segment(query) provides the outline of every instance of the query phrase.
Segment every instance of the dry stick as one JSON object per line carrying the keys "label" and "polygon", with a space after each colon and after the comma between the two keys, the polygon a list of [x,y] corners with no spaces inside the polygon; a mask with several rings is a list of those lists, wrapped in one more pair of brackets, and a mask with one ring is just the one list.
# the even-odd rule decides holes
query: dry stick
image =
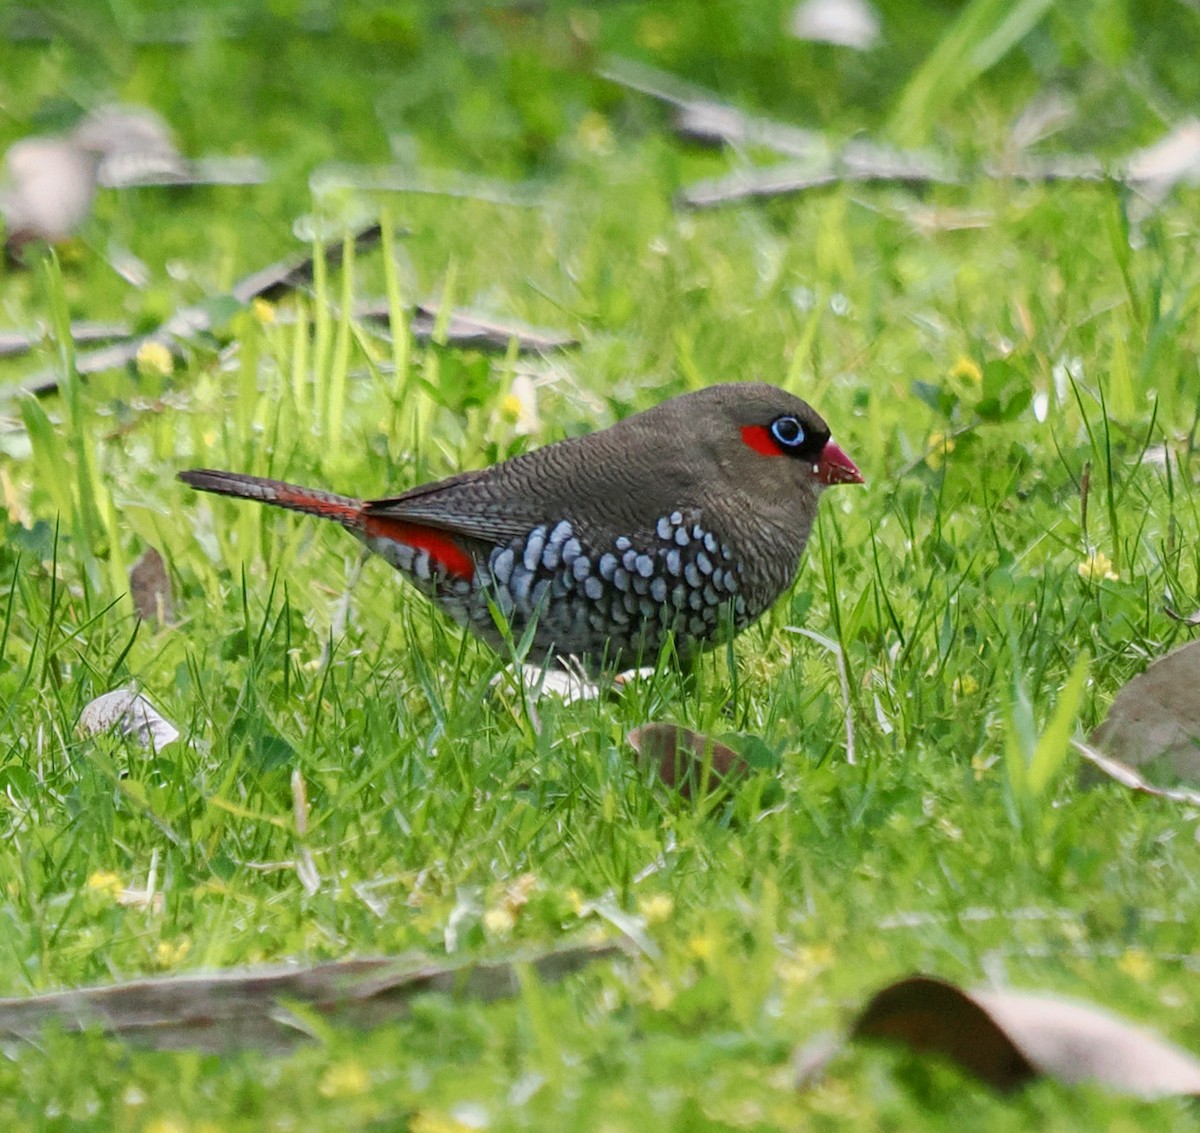
{"label": "dry stick", "polygon": [[[142,348],[151,343],[163,344],[177,359],[182,355],[181,341],[211,329],[214,317],[207,306],[197,305],[181,309],[154,331],[101,349],[76,356],[76,369],[81,376],[123,366],[132,362]],[[234,285],[230,293],[239,304],[247,305],[257,298],[273,300],[312,281],[313,255],[285,258],[247,276]],[[0,390],[0,399],[11,398],[23,393],[44,394],[57,391],[61,380],[60,375],[48,368]],[[380,225],[372,223],[354,236],[355,250],[362,251],[374,246],[380,239]],[[339,238],[325,243],[322,253],[327,263],[335,267],[341,260],[344,242]]]}
{"label": "dry stick", "polygon": [[[258,298],[274,301],[283,295],[312,282],[314,270],[314,256],[310,254],[284,259],[244,278],[231,289],[232,296],[244,305]],[[376,222],[358,231],[353,239],[355,253],[360,253],[372,249],[381,240],[381,226]],[[336,268],[342,262],[344,242],[340,236],[324,243],[321,254],[327,266]]]}
{"label": "dry stick", "polygon": [[881,151],[878,165],[872,168],[864,164],[850,165],[840,159],[818,167],[789,163],[766,169],[742,170],[729,176],[700,182],[681,191],[676,200],[681,207],[695,209],[711,208],[747,200],[780,197],[840,183],[863,183],[876,182],[925,185],[959,183],[957,178],[914,160],[911,165],[900,159],[904,155],[889,155]]}
{"label": "dry stick", "polygon": [[173,187],[180,188],[208,186],[251,186],[265,183],[269,175],[266,163],[259,157],[215,157],[192,160],[180,158],[170,166],[148,162],[140,165],[136,159],[140,155],[133,155],[134,160],[109,168],[112,162],[101,167],[98,183],[102,187],[116,189]]}
{"label": "dry stick", "polygon": [[[786,163],[773,167],[743,170],[726,177],[698,183],[682,191],[678,199],[683,207],[697,208],[714,207],[743,201],[789,195],[836,183],[896,183],[916,185],[961,184],[966,178],[927,155],[902,151],[892,151],[866,143],[858,142],[847,145],[839,154],[819,163]],[[1043,158],[1025,158],[1014,164],[997,164],[982,166],[981,175],[991,179],[1041,183],[1068,181],[1088,183],[1113,180],[1136,186],[1149,183],[1115,169],[1108,171],[1098,159],[1085,155],[1055,155]],[[728,139],[733,145],[741,138]]]}
{"label": "dry stick", "polygon": [[930,155],[890,150],[870,142],[853,141],[837,153],[822,134],[765,118],[749,115],[670,74],[618,57],[611,57],[598,73],[614,83],[654,98],[676,109],[675,131],[687,139],[713,145],[763,146],[793,160],[777,167],[740,171],[728,177],[699,183],[683,191],[677,200],[682,207],[703,208],[758,197],[768,197],[816,188],[843,181],[880,180],[923,183],[954,183],[958,178]]}
{"label": "dry stick", "polygon": [[[580,340],[566,333],[457,309],[449,314],[444,345],[483,351],[506,351],[514,340],[518,354],[543,354],[578,346]],[[101,349],[77,356],[79,373],[92,373],[129,364],[148,341],[162,342],[177,357],[182,353],[176,338],[208,329],[204,319],[191,319],[201,308],[186,308],[153,333],[133,339],[128,328],[117,325],[81,323],[72,324],[72,338],[77,342],[123,340]],[[312,259],[285,260],[244,278],[231,292],[244,305],[259,297],[273,299],[308,282],[311,277]],[[432,342],[439,312],[435,302],[416,305],[409,333],[419,342]],[[0,358],[14,356],[31,351],[44,340],[44,335],[28,332],[0,333]],[[58,378],[46,370],[0,391],[0,398],[20,392],[47,393],[57,390]],[[355,317],[371,322],[386,322],[390,316],[384,304],[366,304],[355,308]],[[327,260],[335,264],[340,261],[342,246],[340,241],[326,245]],[[365,247],[374,242],[377,230],[373,227],[355,237]]]}
{"label": "dry stick", "polygon": [[821,133],[766,118],[753,116],[723,102],[705,90],[688,84],[671,74],[621,57],[610,57],[598,72],[601,77],[630,90],[646,95],[675,108],[675,131],[687,140],[709,145],[755,145],[770,149],[787,157],[808,160],[828,155],[829,147],[826,139]]}
{"label": "dry stick", "polygon": [[[127,325],[81,321],[72,323],[70,327],[71,338],[76,343],[92,343],[129,338],[133,332]],[[48,330],[33,331],[14,331],[0,332],[0,358],[18,357],[31,351],[43,343],[49,334]]]}
{"label": "dry stick", "polygon": [[[726,177],[698,183],[680,192],[678,204],[696,209],[793,194],[838,183],[958,184],[966,177],[930,154],[891,151],[869,142],[853,141],[838,151],[819,133],[745,113],[670,74],[619,58],[610,58],[599,71],[601,77],[670,105],[676,112],[675,132],[689,140],[736,147],[759,145],[794,160],[772,168],[743,170]],[[985,164],[980,171],[987,178],[1029,182],[1097,182],[1114,179],[1151,193],[1188,176],[1196,176],[1200,161],[1200,124],[1185,121],[1160,142],[1109,167],[1092,155],[1062,154],[1043,156],[1020,155],[1016,160]]]}
{"label": "dry stick", "polygon": [[417,173],[403,166],[387,165],[348,165],[341,163],[329,163],[315,169],[308,180],[313,196],[320,198],[331,193],[348,191],[403,193],[413,195],[425,195],[470,201],[505,207],[528,209],[546,209],[550,203],[541,185],[536,182],[511,183],[492,178],[453,173],[439,176]]}
{"label": "dry stick", "polygon": [[[450,313],[445,332],[445,344],[479,350],[506,351],[515,340],[518,353],[544,353],[578,346],[578,339],[550,329],[534,327],[515,321],[499,320],[469,311],[457,309]],[[414,338],[423,342],[432,342],[440,313],[438,303],[421,303],[416,306],[409,330]],[[376,323],[389,321],[390,315],[386,301],[356,306],[355,317]]]}
{"label": "dry stick", "polygon": [[384,957],[346,960],[301,968],[240,969],[215,974],[178,976],[0,1000],[0,1037],[36,1041],[50,1022],[69,1032],[99,1030],[154,1049],[193,1049],[212,1052],[247,1047],[273,1051],[285,1050],[310,1034],[303,1015],[315,1013],[355,1027],[375,1026],[406,1015],[415,997],[430,993],[456,994],[485,1002],[520,993],[522,968],[528,967],[545,983],[559,980],[597,961],[627,954],[626,948],[616,942],[572,947],[508,961],[423,963],[411,957]]}

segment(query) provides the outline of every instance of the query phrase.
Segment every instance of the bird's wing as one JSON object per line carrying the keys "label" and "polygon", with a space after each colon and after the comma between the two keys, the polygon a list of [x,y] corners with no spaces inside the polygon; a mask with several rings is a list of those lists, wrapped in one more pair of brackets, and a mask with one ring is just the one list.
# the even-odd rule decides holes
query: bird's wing
{"label": "bird's wing", "polygon": [[452,534],[493,543],[504,543],[523,537],[540,524],[568,517],[562,514],[555,515],[554,502],[540,492],[535,500],[517,484],[505,484],[510,477],[496,474],[501,465],[493,468],[459,474],[437,482],[418,486],[398,496],[367,501],[363,508],[366,515],[414,522]]}
{"label": "bird's wing", "polygon": [[500,543],[523,537],[536,527],[568,520],[583,544],[598,546],[622,534],[634,540],[650,538],[657,518],[683,506],[700,505],[686,446],[673,436],[644,440],[636,416],[607,430],[565,440],[517,456],[488,468],[462,473],[434,483],[419,486],[395,497],[370,501],[364,506],[367,514],[416,522],[465,537]]}

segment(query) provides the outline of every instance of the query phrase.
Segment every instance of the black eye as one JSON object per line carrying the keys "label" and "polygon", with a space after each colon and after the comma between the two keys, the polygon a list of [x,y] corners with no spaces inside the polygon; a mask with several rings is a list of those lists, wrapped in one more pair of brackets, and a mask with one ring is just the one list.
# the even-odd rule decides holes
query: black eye
{"label": "black eye", "polygon": [[806,440],[806,433],[799,420],[795,416],[786,415],[775,419],[770,426],[771,435],[783,447],[793,449],[803,446]]}

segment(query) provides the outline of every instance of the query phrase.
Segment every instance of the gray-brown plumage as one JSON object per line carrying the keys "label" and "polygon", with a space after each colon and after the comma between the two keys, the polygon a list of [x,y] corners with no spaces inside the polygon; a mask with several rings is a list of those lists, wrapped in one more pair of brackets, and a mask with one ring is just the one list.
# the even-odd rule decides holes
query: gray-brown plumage
{"label": "gray-brown plumage", "polygon": [[387,560],[447,612],[498,650],[504,643],[488,600],[502,613],[517,641],[536,617],[531,659],[575,656],[592,669],[653,662],[669,638],[683,660],[743,629],[766,610],[795,577],[823,489],[831,484],[863,482],[856,466],[832,440],[826,424],[809,405],[782,390],[759,382],[718,385],[672,399],[593,434],[561,441],[482,470],[462,473],[390,498],[364,501],[235,473],[198,470],[180,473],[180,479],[197,489],[259,501],[336,520]]}

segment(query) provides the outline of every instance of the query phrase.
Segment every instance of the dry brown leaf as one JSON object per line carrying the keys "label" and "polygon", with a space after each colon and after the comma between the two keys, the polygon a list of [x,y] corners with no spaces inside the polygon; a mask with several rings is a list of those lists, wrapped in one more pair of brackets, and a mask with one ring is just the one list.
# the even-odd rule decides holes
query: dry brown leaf
{"label": "dry brown leaf", "polygon": [[130,594],[138,617],[147,621],[156,621],[162,626],[175,621],[172,591],[164,560],[159,552],[153,547],[148,547],[130,569]]}
{"label": "dry brown leaf", "polygon": [[643,725],[630,731],[627,738],[639,756],[642,764],[653,768],[664,783],[677,789],[683,797],[690,798],[696,790],[711,791],[744,774],[750,768],[745,759],[734,749],[705,735],[679,725],[659,722]]}
{"label": "dry brown leaf", "polygon": [[1093,733],[1092,744],[1105,754],[1131,768],[1144,768],[1152,764],[1169,778],[1190,782],[1200,781],[1200,641],[1194,641],[1174,650],[1156,661],[1119,691],[1104,721]]}
{"label": "dry brown leaf", "polygon": [[302,1015],[289,1009],[291,1004],[325,1016],[340,1024],[361,1027],[375,1026],[406,1015],[414,998],[427,993],[453,994],[488,1001],[516,994],[520,988],[520,968],[527,964],[544,983],[559,980],[595,961],[622,954],[620,945],[605,944],[564,948],[525,960],[484,963],[417,963],[410,957],[386,957],[345,960],[301,968],[243,969],[212,975],[188,975],[0,1000],[0,1038],[36,1039],[50,1022],[67,1031],[100,1030],[154,1049],[190,1049],[215,1052],[233,1048],[285,1050],[309,1035]]}
{"label": "dry brown leaf", "polygon": [[1200,1094],[1200,1060],[1151,1033],[1094,1006],[1049,995],[1004,990],[966,992],[949,982],[917,975],[891,984],[875,995],[854,1025],[852,1036],[897,1040],[917,1051],[943,1054],[1000,1091],[1010,1091],[1041,1075],[1068,1084],[1095,1082],[1115,1092],[1143,1098]]}

